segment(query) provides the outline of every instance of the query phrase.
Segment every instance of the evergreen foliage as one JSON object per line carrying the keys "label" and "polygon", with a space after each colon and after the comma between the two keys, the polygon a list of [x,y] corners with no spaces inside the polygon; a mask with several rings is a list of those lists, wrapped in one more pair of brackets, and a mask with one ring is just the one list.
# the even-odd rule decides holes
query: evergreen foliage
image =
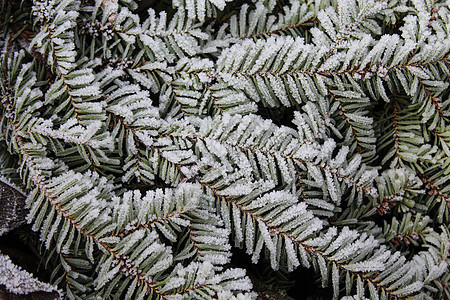
{"label": "evergreen foliage", "polygon": [[450,299],[449,275],[450,167],[450,2],[441,0],[338,0],[292,1],[184,0],[161,1],[109,0],[0,0],[1,65],[0,70],[0,173],[27,193],[28,221],[38,236],[46,263],[53,267],[52,281],[71,299],[254,299],[259,291],[254,288],[245,266],[232,264],[234,249],[243,249],[251,262],[259,263],[283,274],[294,284],[279,284],[279,288],[295,285],[294,270],[310,268],[318,275],[317,286],[330,287],[333,299]]}

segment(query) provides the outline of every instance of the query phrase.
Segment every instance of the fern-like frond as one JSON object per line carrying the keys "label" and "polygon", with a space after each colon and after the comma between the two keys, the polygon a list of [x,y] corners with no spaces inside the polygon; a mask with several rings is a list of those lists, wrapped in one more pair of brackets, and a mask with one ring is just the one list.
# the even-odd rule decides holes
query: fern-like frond
{"label": "fern-like frond", "polygon": [[192,1],[186,0],[173,0],[172,4],[178,11],[187,12],[187,17],[190,19],[197,19],[202,22],[205,21],[205,17],[215,17],[217,14],[217,10],[221,11],[225,9],[227,2],[231,2],[233,0],[190,0]]}

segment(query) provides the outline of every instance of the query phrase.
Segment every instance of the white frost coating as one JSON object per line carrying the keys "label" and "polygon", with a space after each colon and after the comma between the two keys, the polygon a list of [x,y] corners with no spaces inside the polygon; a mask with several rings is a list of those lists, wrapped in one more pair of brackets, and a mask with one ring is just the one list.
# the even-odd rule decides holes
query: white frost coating
{"label": "white frost coating", "polygon": [[354,230],[350,230],[348,227],[344,227],[337,238],[335,239],[334,240],[324,253],[326,255],[328,255],[332,253],[344,244],[353,242],[354,240],[358,238],[358,232]]}
{"label": "white frost coating", "polygon": [[251,210],[256,209],[261,207],[275,204],[277,205],[286,203],[287,204],[292,204],[298,201],[294,194],[282,191],[273,191],[261,197],[256,200],[253,200],[250,204],[245,207],[246,210]]}
{"label": "white frost coating", "polygon": [[[367,249],[374,249],[378,246],[379,242],[372,237],[374,236],[367,236],[364,232],[359,239],[352,243],[345,244],[333,255],[329,257],[330,260],[334,260],[338,261],[347,260],[357,253],[367,251]],[[368,271],[364,268],[367,268],[369,271],[372,265],[374,270],[379,270],[385,268],[383,264],[376,261],[365,261],[360,264],[356,263],[352,265],[356,268],[357,266],[361,268],[361,271]]]}
{"label": "white frost coating", "polygon": [[333,204],[318,198],[307,198],[303,200],[306,204],[320,208],[326,210],[332,211],[335,207],[335,205]]}
{"label": "white frost coating", "polygon": [[335,158],[330,161],[330,167],[332,168],[336,168],[340,166],[344,163],[348,153],[349,153],[349,149],[348,146],[342,146]]}
{"label": "white frost coating", "polygon": [[306,220],[308,220],[313,218],[313,214],[305,209],[307,207],[305,203],[298,203],[292,206],[291,206],[285,210],[278,216],[277,216],[271,224],[273,226],[278,226],[286,223],[294,219],[296,219],[299,223],[301,219],[302,224]]}
{"label": "white frost coating", "polygon": [[18,295],[26,295],[30,293],[42,291],[45,292],[57,292],[61,296],[60,292],[56,288],[50,284],[41,282],[33,277],[33,275],[22,269],[18,266],[13,263],[7,255],[0,254],[0,285],[5,286],[7,291],[11,293]]}
{"label": "white frost coating", "polygon": [[232,208],[233,221],[235,228],[234,233],[235,231],[235,238],[237,242],[238,243],[242,243],[243,239],[243,235],[242,233],[240,212],[237,207],[238,206],[233,205]]}
{"label": "white frost coating", "polygon": [[226,2],[230,2],[232,0],[209,0],[210,2],[216,6],[219,10],[223,10],[225,8]]}
{"label": "white frost coating", "polygon": [[264,225],[264,222],[260,220],[257,221],[261,235],[265,243],[267,248],[271,253],[271,254],[275,254],[276,253],[276,249],[274,244],[267,227],[265,223]]}
{"label": "white frost coating", "polygon": [[58,130],[52,129],[51,121],[47,120],[38,125],[36,125],[29,131],[32,133],[36,133],[44,136],[61,139],[69,143],[79,144],[83,144],[88,145],[94,148],[98,148],[102,147],[110,149],[112,152],[114,145],[111,136],[107,135],[99,139],[93,136],[100,130],[102,124],[99,120],[94,121],[85,128],[79,125],[77,120],[73,118],[74,119],[69,119],[66,123],[62,124]]}
{"label": "white frost coating", "polygon": [[296,153],[294,153],[293,157],[298,158],[304,160],[310,161],[311,160],[318,155],[318,151],[314,145],[310,144],[304,144],[298,149]]}
{"label": "white frost coating", "polygon": [[361,155],[358,154],[357,153],[349,163],[347,167],[343,170],[342,174],[345,175],[352,175],[360,166],[362,159]]}
{"label": "white frost coating", "polygon": [[369,272],[382,271],[386,268],[385,267],[384,263],[379,261],[361,261],[363,262],[354,263],[344,266],[345,269],[355,272]]}
{"label": "white frost coating", "polygon": [[335,227],[331,227],[327,232],[327,233],[318,237],[305,241],[304,244],[308,246],[317,247],[322,247],[328,244],[333,240],[337,233],[337,228]]}
{"label": "white frost coating", "polygon": [[392,293],[399,296],[405,296],[413,293],[418,291],[422,289],[424,285],[423,282],[418,281],[409,285],[394,292]]}
{"label": "white frost coating", "polygon": [[76,97],[81,97],[98,96],[100,95],[100,91],[98,83],[93,85],[82,88],[74,90],[73,90],[70,92],[71,96]]}
{"label": "white frost coating", "polygon": [[240,293],[235,296],[232,292],[228,291],[219,291],[217,294],[218,299],[221,300],[253,300],[257,298],[257,294],[253,292],[244,294]]}
{"label": "white frost coating", "polygon": [[292,266],[291,268],[290,268],[292,272],[292,269],[295,268],[300,265],[300,263],[297,257],[296,252],[294,248],[294,246],[292,242],[289,238],[286,238],[285,241],[285,245],[287,256],[289,261]]}
{"label": "white frost coating", "polygon": [[[213,265],[209,262],[193,262],[183,268],[180,264],[176,268],[177,269],[176,277],[171,278],[163,287],[160,291],[172,291],[183,285],[183,289],[189,289],[190,298],[198,298],[196,291],[199,288],[207,287],[208,289],[212,289],[219,294],[219,299],[254,299],[255,297],[254,293],[246,294],[239,294],[234,297],[232,291],[251,291],[252,285],[248,277],[245,276],[245,270],[241,269],[227,269],[222,273],[216,274]],[[169,295],[166,299],[186,299],[183,297],[176,297],[177,292],[173,295]],[[186,279],[190,280],[186,283]]]}
{"label": "white frost coating", "polygon": [[317,157],[318,159],[331,158],[332,153],[333,151],[336,147],[336,142],[332,139],[327,139],[324,143],[321,148],[321,151]]}
{"label": "white frost coating", "polygon": [[327,171],[326,170],[325,175],[328,189],[331,199],[338,205],[340,204],[341,198],[341,192],[339,189],[339,185],[336,185],[331,173]]}
{"label": "white frost coating", "polygon": [[254,247],[254,235],[255,237],[254,224],[252,218],[247,218],[246,226],[245,231],[246,253],[249,255],[251,255]]}
{"label": "white frost coating", "polygon": [[169,291],[169,290],[178,288],[179,287],[185,284],[185,279],[181,277],[173,277],[175,278],[171,278],[163,287],[160,291],[163,292]]}
{"label": "white frost coating", "polygon": [[249,194],[252,190],[251,186],[249,184],[245,183],[241,184],[234,184],[222,190],[217,192],[218,195],[239,196],[243,196]]}

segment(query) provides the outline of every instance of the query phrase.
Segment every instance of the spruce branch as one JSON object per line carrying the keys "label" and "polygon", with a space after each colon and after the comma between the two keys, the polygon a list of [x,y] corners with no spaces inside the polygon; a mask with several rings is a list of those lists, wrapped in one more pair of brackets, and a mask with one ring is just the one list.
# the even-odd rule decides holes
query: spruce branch
{"label": "spruce branch", "polygon": [[311,2],[265,0],[252,2],[211,0],[147,2],[122,1],[36,0],[19,4],[0,0],[0,60],[0,169],[3,176],[22,187],[27,199],[32,236],[39,240],[41,256],[53,270],[52,279],[69,298],[184,299],[256,299],[251,282],[252,270],[233,259],[233,247],[242,248],[253,263],[297,276],[306,266],[319,276],[321,287],[329,287],[333,299],[404,299],[441,298],[448,294],[448,240],[450,160],[449,110],[449,3],[418,0],[397,2],[344,0]]}

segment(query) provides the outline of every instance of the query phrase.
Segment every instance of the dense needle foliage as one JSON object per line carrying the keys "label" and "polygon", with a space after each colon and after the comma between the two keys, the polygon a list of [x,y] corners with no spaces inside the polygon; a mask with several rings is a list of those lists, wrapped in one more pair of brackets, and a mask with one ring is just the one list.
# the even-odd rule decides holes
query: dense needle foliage
{"label": "dense needle foliage", "polygon": [[252,299],[269,288],[282,295],[295,289],[302,298],[302,282],[313,273],[317,287],[329,287],[324,298],[342,299],[449,299],[450,139],[450,50],[450,2],[441,0],[317,0],[313,1],[239,0],[96,0],[0,0],[0,173],[27,193],[28,220],[44,262],[53,272],[50,282],[58,285],[69,299]]}

